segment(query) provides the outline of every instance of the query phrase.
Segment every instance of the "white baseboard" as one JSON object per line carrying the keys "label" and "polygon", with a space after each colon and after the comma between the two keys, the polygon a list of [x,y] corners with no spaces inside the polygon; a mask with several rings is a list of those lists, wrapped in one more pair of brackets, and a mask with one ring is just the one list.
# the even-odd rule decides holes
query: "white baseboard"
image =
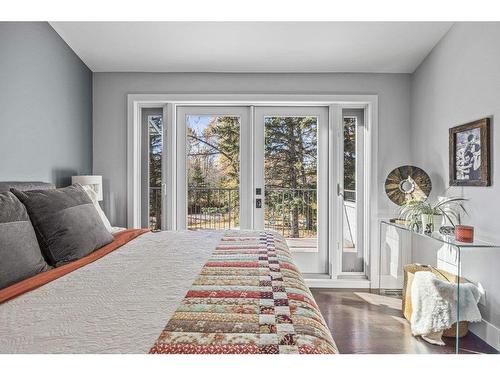
{"label": "white baseboard", "polygon": [[370,289],[371,285],[370,281],[365,279],[330,279],[305,279],[306,285],[310,288],[333,288],[356,289]]}
{"label": "white baseboard", "polygon": [[389,275],[382,275],[380,278],[380,285],[378,286],[382,289],[402,289],[403,287],[403,280],[404,282],[403,275],[402,275],[397,278],[394,277]]}
{"label": "white baseboard", "polygon": [[484,341],[497,350],[500,351],[500,328],[499,328],[484,320],[480,322],[476,323],[470,323],[469,328],[471,332],[472,332]]}

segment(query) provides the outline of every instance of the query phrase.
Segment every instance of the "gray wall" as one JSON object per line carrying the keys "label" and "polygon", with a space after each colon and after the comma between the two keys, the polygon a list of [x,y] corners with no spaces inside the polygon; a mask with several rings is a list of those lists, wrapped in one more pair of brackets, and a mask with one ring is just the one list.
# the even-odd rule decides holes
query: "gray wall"
{"label": "gray wall", "polygon": [[0,180],[39,180],[53,182],[60,186],[70,183],[70,175],[91,173],[92,165],[92,73],[49,25],[45,22],[10,23],[0,21]]}
{"label": "gray wall", "polygon": [[[127,181],[126,162],[127,131],[126,100],[128,93],[266,93],[347,94],[379,94],[379,179],[382,184],[388,172],[393,168],[410,161],[409,146],[409,128],[410,76],[405,74],[219,74],[201,73],[197,74],[139,73],[94,73],[94,158],[93,163],[94,173],[103,174],[105,191],[104,204],[105,210],[114,225],[126,225],[126,185]],[[388,201],[383,193],[379,197],[379,207],[388,208]]]}
{"label": "gray wall", "polygon": [[[467,205],[470,215],[465,221],[475,226],[477,236],[500,242],[500,158],[500,133],[497,129],[497,120],[500,116],[500,23],[457,23],[434,49],[413,75],[411,93],[411,148],[414,162],[430,174],[433,184],[433,198],[444,193],[449,186],[448,179],[448,129],[454,126],[492,115],[492,165],[493,183],[491,187],[453,187],[448,190],[447,195],[461,195],[471,200]],[[463,274],[473,280],[480,282],[486,289],[486,307],[483,307],[483,317],[495,326],[500,328],[500,254],[497,248],[493,251],[479,250],[466,252],[463,257]],[[497,349],[500,344],[500,338],[496,337]]]}

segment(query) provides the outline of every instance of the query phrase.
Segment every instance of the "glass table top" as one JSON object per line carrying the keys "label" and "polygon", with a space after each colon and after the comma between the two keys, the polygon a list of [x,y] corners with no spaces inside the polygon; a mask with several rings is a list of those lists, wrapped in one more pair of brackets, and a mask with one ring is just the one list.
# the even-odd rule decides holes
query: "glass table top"
{"label": "glass table top", "polygon": [[391,222],[388,218],[381,220],[381,224],[389,225],[398,229],[413,233],[418,236],[435,240],[440,242],[446,244],[459,248],[500,248],[500,244],[496,244],[491,242],[484,241],[475,237],[473,243],[463,242],[457,241],[454,237],[454,235],[444,235],[436,231],[430,233],[426,233],[421,230],[420,231],[414,230],[409,228],[405,225]]}

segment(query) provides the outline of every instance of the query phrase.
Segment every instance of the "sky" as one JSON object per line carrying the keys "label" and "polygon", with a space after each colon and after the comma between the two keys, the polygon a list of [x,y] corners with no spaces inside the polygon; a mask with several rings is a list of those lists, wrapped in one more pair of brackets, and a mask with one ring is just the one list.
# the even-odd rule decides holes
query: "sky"
{"label": "sky", "polygon": [[198,134],[202,133],[203,130],[210,122],[215,116],[207,115],[199,115],[201,116],[193,115],[188,115],[187,118],[187,125],[192,129]]}

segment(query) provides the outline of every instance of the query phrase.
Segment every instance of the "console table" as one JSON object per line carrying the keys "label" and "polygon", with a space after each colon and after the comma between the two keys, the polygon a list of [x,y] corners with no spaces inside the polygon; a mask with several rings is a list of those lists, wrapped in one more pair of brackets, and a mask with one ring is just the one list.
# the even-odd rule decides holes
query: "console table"
{"label": "console table", "polygon": [[[500,245],[477,239],[470,243],[459,242],[451,235],[444,235],[438,232],[427,233],[411,229],[403,225],[394,223],[387,219],[382,219],[379,225],[379,257],[378,261],[379,279],[379,287],[380,291],[401,290],[403,283],[403,266],[410,263],[418,263],[440,268],[457,276],[458,281],[455,285],[457,289],[456,297],[457,311],[457,321],[460,321],[460,293],[460,279],[462,272],[465,252],[470,255],[472,251],[490,252],[492,256],[500,256]],[[458,325],[457,323],[456,353],[459,353],[460,338],[458,336]],[[416,243],[424,243],[428,242],[426,246],[420,246],[415,252],[412,246]]]}

